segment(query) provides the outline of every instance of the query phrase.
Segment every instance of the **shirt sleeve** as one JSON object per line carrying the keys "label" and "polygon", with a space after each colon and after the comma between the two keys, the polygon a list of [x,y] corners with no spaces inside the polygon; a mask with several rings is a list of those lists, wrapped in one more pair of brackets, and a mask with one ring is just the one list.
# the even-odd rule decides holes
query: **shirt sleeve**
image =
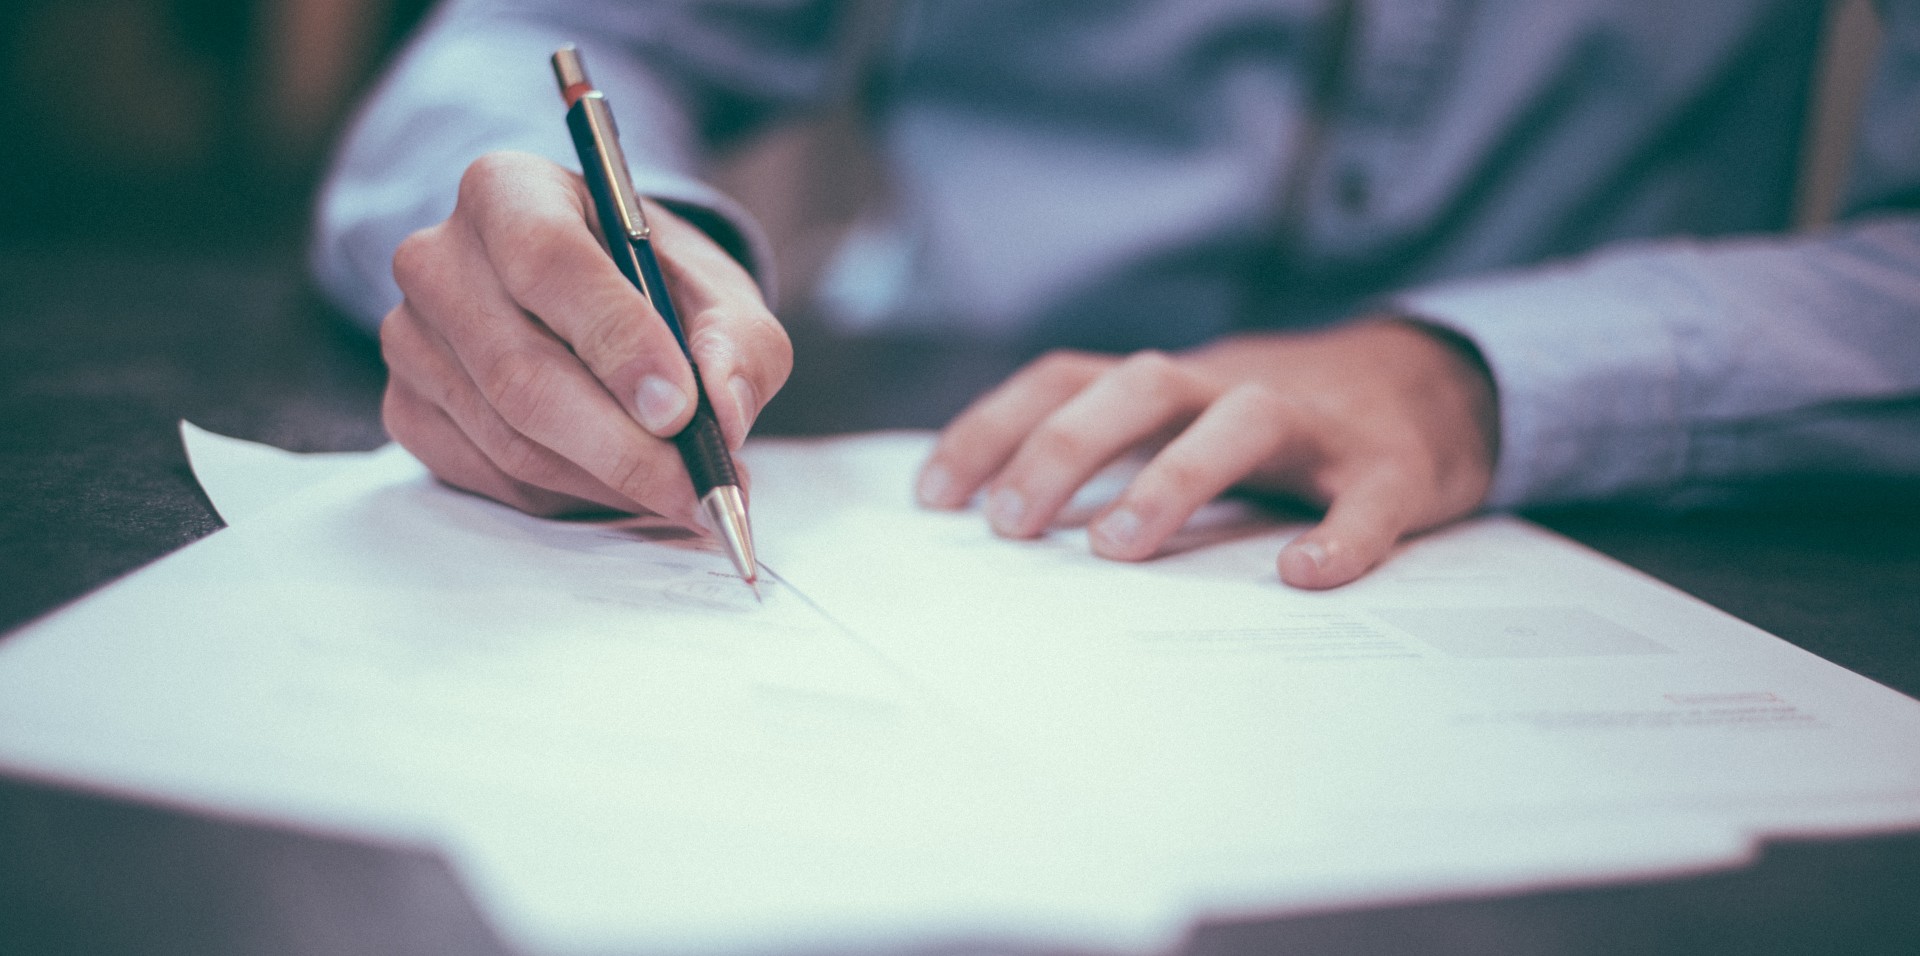
{"label": "shirt sleeve", "polygon": [[1487,505],[1497,508],[1599,499],[1643,498],[1681,506],[1743,496],[1762,482],[1785,477],[1920,477],[1920,170],[1920,4],[1884,4],[1882,10],[1885,40],[1854,156],[1849,218],[1825,232],[1800,236],[1660,241],[1609,248],[1584,259],[1406,292],[1395,298],[1395,308],[1463,335],[1478,347],[1494,378],[1500,405],[1501,451]]}
{"label": "shirt sleeve", "polygon": [[613,106],[637,189],[702,227],[751,271],[771,298],[771,259],[763,232],[741,206],[700,180],[697,173],[712,152],[785,112],[816,102],[832,86],[837,7],[823,0],[768,0],[754,4],[701,4],[599,0],[452,0],[428,19],[352,122],[319,195],[309,261],[320,288],[355,319],[372,328],[402,298],[390,272],[391,255],[407,234],[445,219],[452,211],[461,174],[475,158],[495,150],[521,150],[579,169],[548,62],[553,51],[567,42],[581,47],[591,75]]}

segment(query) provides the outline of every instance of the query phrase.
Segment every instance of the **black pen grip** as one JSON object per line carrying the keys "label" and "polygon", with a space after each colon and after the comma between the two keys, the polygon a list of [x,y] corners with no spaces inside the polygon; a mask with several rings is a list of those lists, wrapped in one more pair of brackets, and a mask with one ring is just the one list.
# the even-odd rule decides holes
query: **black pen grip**
{"label": "black pen grip", "polygon": [[738,479],[713,407],[697,365],[693,360],[687,338],[665,284],[665,280],[649,239],[626,242],[632,253],[632,261],[642,281],[638,284],[675,336],[692,372],[697,402],[693,419],[674,439],[692,479],[697,498],[702,498],[716,486],[738,485]]}
{"label": "black pen grip", "polygon": [[702,498],[715,487],[740,484],[735,469],[711,405],[702,391],[693,420],[672,439],[678,449],[691,477],[697,499]]}
{"label": "black pen grip", "polygon": [[628,235],[622,227],[612,185],[598,162],[594,137],[583,100],[568,110],[568,125],[582,162],[583,173],[608,250],[620,272],[647,298],[674,336],[693,375],[697,405],[691,422],[672,438],[687,468],[697,496],[702,498],[715,487],[740,484],[733,463],[680,320],[670,296],[650,239]]}

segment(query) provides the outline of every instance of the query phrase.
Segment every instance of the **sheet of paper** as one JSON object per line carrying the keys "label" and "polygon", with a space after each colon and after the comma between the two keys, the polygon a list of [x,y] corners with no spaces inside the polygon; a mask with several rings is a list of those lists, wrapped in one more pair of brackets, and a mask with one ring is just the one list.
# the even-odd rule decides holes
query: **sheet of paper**
{"label": "sheet of paper", "polygon": [[[1349,878],[1314,866],[1353,870],[1352,881],[1380,889],[1412,872],[1398,869],[1422,847],[1462,849],[1521,825],[1568,834],[1584,821],[1652,834],[1664,826],[1702,838],[1920,825],[1920,703],[1852,674],[1538,527],[1504,517],[1473,522],[1416,541],[1369,579],[1332,593],[1303,593],[1274,585],[1273,558],[1292,531],[1216,515],[1192,536],[1201,546],[1142,565],[1116,565],[1089,556],[1082,531],[1065,526],[1034,545],[1011,546],[993,537],[976,514],[931,514],[908,508],[906,480],[926,451],[920,438],[869,439],[857,466],[801,448],[770,448],[755,466],[801,485],[853,485],[858,503],[825,516],[794,510],[774,515],[768,559],[846,625],[989,727],[1057,767],[1077,767],[1093,791],[1141,790],[1134,830],[1163,836],[1161,867],[1191,862],[1190,894],[1229,871],[1303,888]],[[1336,848],[1308,867],[1283,850],[1305,840]],[[1355,851],[1358,834],[1379,834],[1385,857]]]}
{"label": "sheet of paper", "polygon": [[[376,453],[290,501],[242,512],[241,521],[0,646],[0,763],[17,772],[83,782],[204,808],[437,845],[459,864],[504,930],[530,952],[592,952],[632,948],[737,949],[784,943],[936,939],[985,927],[1024,940],[1059,939],[1131,948],[1157,943],[1179,928],[1149,879],[1129,879],[1088,840],[1047,851],[1048,842],[1082,824],[1044,777],[1011,773],[974,730],[775,576],[752,593],[701,540],[656,522],[570,523],[535,520],[432,483],[411,459]],[[276,482],[271,464],[252,478]]]}
{"label": "sheet of paper", "polygon": [[323,453],[294,453],[268,445],[223,436],[183,420],[179,423],[182,442],[195,477],[223,520],[230,525],[250,518],[295,497],[299,493],[366,462],[386,458],[407,459],[406,450],[393,443],[371,452]]}
{"label": "sheet of paper", "polygon": [[1529,524],[1494,518],[1421,539],[1363,584],[1324,595],[1277,585],[1271,560],[1291,530],[1226,505],[1199,522],[1185,551],[1138,566],[1094,560],[1071,526],[1032,544],[994,539],[976,515],[920,512],[906,495],[928,436],[904,434],[753,446],[756,531],[769,573],[756,600],[705,543],[647,520],[594,524],[539,521],[438,485],[394,450],[313,465],[190,434],[210,495],[233,526],[0,643],[0,767],[188,805],[432,845],[449,854],[506,934],[528,952],[749,951],[979,940],[1137,950],[1163,947],[1196,914],[1256,913],[1694,869],[1742,860],[1758,834],[1920,825],[1920,703],[1846,672]]}

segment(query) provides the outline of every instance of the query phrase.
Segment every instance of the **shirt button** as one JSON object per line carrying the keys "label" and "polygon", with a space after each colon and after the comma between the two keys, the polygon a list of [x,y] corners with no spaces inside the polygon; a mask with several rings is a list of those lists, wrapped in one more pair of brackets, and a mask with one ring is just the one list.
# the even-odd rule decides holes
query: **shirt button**
{"label": "shirt button", "polygon": [[1335,198],[1340,208],[1349,214],[1357,215],[1365,211],[1371,199],[1371,179],[1364,167],[1356,166],[1348,166],[1340,169],[1335,182]]}

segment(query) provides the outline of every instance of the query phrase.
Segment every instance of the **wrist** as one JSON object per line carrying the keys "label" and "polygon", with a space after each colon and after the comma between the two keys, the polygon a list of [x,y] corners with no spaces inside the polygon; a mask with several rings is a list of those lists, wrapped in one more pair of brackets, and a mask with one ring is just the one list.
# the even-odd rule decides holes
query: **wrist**
{"label": "wrist", "polygon": [[1489,366],[1477,345],[1467,336],[1414,314],[1399,312],[1385,312],[1363,319],[1417,337],[1428,388],[1435,392],[1435,398],[1449,405],[1468,424],[1476,440],[1478,455],[1489,476],[1498,461],[1501,443],[1498,387]]}

